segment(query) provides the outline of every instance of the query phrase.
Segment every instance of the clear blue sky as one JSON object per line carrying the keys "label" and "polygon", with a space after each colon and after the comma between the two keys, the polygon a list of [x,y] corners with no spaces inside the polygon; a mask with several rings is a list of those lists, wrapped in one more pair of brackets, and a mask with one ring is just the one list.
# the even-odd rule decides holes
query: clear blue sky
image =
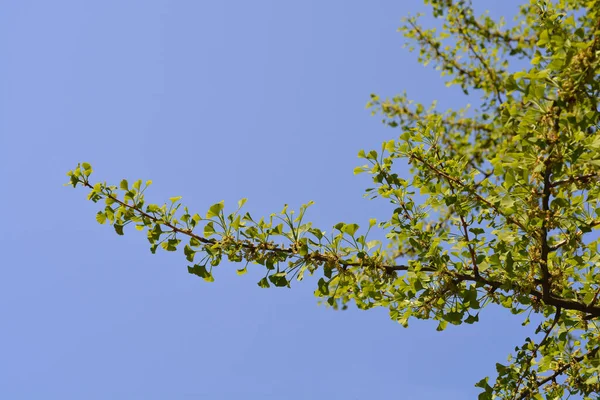
{"label": "clear blue sky", "polygon": [[[65,172],[84,160],[95,166],[94,180],[153,179],[149,199],[158,203],[178,194],[192,210],[202,213],[217,200],[232,205],[241,197],[249,197],[247,208],[254,216],[279,211],[285,202],[295,207],[310,200],[317,202],[308,215],[323,230],[340,221],[363,223],[373,217],[383,218],[392,210],[388,203],[361,198],[369,178],[352,174],[358,150],[374,148],[401,132],[385,127],[364,108],[371,92],[388,97],[402,91],[426,103],[438,98],[441,107],[459,108],[469,101],[456,90],[446,88],[436,72],[418,65],[415,55],[402,49],[403,39],[396,30],[403,15],[424,9],[420,1],[373,0],[235,1],[159,1],[3,0],[0,18],[0,152],[2,229],[0,235],[2,278],[0,282],[0,398],[254,399],[474,399],[474,383],[494,369],[529,331],[505,311],[487,310],[475,326],[449,327],[444,333],[435,332],[435,323],[414,321],[408,330],[389,320],[386,310],[336,312],[318,304],[312,293],[316,282],[309,279],[289,289],[259,289],[255,273],[237,278],[234,264],[223,263],[212,285],[188,274],[182,253],[150,255],[144,234],[129,229],[123,238],[95,222],[96,205],[85,200],[86,192],[63,187]],[[517,2],[488,2],[500,13]]]}

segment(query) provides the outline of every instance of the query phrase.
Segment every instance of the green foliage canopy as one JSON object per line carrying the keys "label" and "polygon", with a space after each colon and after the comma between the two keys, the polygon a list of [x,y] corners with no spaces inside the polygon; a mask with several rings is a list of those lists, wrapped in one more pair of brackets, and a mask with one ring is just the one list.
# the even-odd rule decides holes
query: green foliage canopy
{"label": "green foliage canopy", "polygon": [[[485,306],[496,303],[515,314],[534,313],[542,317],[534,338],[526,338],[504,364],[497,363],[495,382],[485,378],[476,384],[481,390],[480,399],[557,399],[574,393],[589,398],[600,391],[600,257],[598,253],[600,218],[600,143],[598,99],[600,92],[600,0],[533,1],[522,6],[511,27],[484,14],[477,16],[468,0],[426,0],[441,26],[429,29],[420,24],[419,16],[405,18],[401,29],[411,50],[418,48],[420,63],[434,65],[446,79],[447,86],[458,85],[466,95],[478,94],[476,110],[461,109],[442,112],[408,100],[405,94],[387,100],[373,95],[368,105],[390,126],[399,129],[399,138],[383,143],[381,150],[361,151],[358,156],[366,162],[354,172],[371,174],[374,185],[366,195],[387,199],[396,207],[387,221],[370,220],[366,231],[354,223],[338,223],[328,235],[305,220],[308,203],[296,213],[287,209],[258,220],[242,210],[245,198],[234,212],[226,212],[223,202],[214,204],[205,214],[192,213],[176,196],[163,205],[146,203],[145,192],[152,182],[122,180],[118,186],[90,182],[92,167],[84,162],[68,173],[71,185],[89,188],[88,200],[104,203],[96,218],[100,224],[110,223],[120,236],[128,224],[146,233],[152,251],[183,249],[189,272],[212,282],[215,269],[225,259],[244,264],[237,272],[244,275],[250,263],[264,266],[265,275],[257,285],[284,287],[308,274],[319,276],[315,294],[337,309],[353,301],[359,308],[388,307],[392,319],[407,327],[410,318],[439,320],[439,331],[449,324],[473,324]],[[409,161],[412,176],[403,178],[393,171],[396,158]],[[372,227],[386,231],[386,243],[367,240]],[[515,72],[515,64],[521,65],[529,60],[529,67]]]}

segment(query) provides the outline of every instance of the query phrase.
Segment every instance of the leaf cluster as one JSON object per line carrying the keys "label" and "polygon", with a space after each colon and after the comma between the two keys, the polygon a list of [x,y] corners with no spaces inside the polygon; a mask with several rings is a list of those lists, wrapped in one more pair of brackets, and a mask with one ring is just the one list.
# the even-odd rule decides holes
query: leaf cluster
{"label": "leaf cluster", "polygon": [[[555,399],[573,395],[589,398],[600,391],[600,256],[598,252],[600,219],[600,108],[600,1],[592,0],[531,1],[523,5],[511,26],[486,14],[477,15],[469,0],[426,0],[440,26],[424,28],[418,16],[406,18],[401,29],[410,50],[418,49],[419,62],[439,69],[448,86],[457,85],[477,104],[456,110],[439,111],[435,102],[428,106],[409,100],[406,93],[387,99],[372,95],[368,105],[386,124],[399,130],[397,138],[384,142],[379,150],[359,151],[359,156],[365,163],[354,171],[371,175],[373,184],[364,195],[391,202],[393,211],[386,221],[371,220],[363,234],[356,223],[337,223],[328,234],[305,220],[309,202],[295,213],[287,209],[258,220],[242,210],[245,198],[234,212],[226,212],[223,202],[213,204],[205,214],[191,213],[176,196],[163,205],[146,203],[144,194],[150,183],[122,181],[119,186],[90,182],[91,166],[84,162],[68,173],[71,185],[87,187],[90,200],[103,204],[96,221],[111,224],[120,236],[128,224],[146,232],[152,251],[183,249],[189,272],[212,282],[216,268],[225,260],[244,263],[238,273],[243,275],[251,264],[264,267],[264,276],[257,284],[262,287],[287,287],[307,274],[318,276],[315,294],[337,309],[354,302],[359,308],[386,307],[392,319],[407,327],[411,318],[436,320],[441,331],[449,324],[476,324],[483,309],[492,303],[505,308],[528,324],[533,313],[541,320],[533,337],[527,337],[504,364],[496,364],[497,377],[483,379],[475,385],[481,389],[480,399]],[[368,240],[369,230],[375,227],[385,232],[386,242]],[[410,176],[399,176],[397,159],[409,162]],[[529,61],[528,68],[516,70],[524,61]]]}

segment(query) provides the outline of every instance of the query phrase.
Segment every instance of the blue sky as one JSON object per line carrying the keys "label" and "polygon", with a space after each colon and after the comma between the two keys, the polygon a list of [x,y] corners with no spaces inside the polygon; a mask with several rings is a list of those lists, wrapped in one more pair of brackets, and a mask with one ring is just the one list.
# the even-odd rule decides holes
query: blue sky
{"label": "blue sky", "polygon": [[[85,200],[86,192],[63,187],[65,172],[81,161],[93,163],[95,180],[118,182],[121,178],[154,180],[148,199],[157,203],[178,195],[195,212],[204,213],[210,205],[223,199],[229,205],[248,196],[247,210],[259,216],[314,200],[307,217],[324,230],[339,221],[364,223],[373,217],[384,218],[392,209],[388,203],[361,197],[370,183],[367,176],[353,176],[358,150],[375,148],[401,132],[384,126],[364,108],[371,92],[389,97],[406,89],[410,97],[428,103],[437,98],[441,108],[459,108],[469,101],[456,90],[446,88],[436,72],[417,64],[415,56],[402,49],[403,37],[396,31],[402,16],[425,9],[421,1],[308,1],[52,1],[4,0],[0,17],[0,88],[0,175],[4,194],[0,198],[4,226],[0,234],[3,276],[0,282],[0,394],[2,398],[377,399],[466,399],[478,393],[473,384],[494,369],[530,330],[505,311],[491,309],[481,315],[481,323],[435,332],[435,322],[414,321],[408,330],[390,320],[385,309],[336,312],[318,304],[312,293],[317,283],[309,278],[289,289],[258,289],[258,272],[237,278],[234,265],[223,262],[212,285],[188,274],[183,254],[150,254],[144,235],[131,229],[119,238],[111,228],[95,223],[96,205]],[[512,12],[517,1],[493,2],[496,14]]]}

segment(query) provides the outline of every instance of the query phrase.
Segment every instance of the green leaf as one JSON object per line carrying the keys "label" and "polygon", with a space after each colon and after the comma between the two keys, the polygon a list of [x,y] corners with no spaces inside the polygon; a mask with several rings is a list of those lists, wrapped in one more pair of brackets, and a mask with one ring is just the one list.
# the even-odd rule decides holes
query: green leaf
{"label": "green leaf", "polygon": [[199,214],[198,215],[197,213],[192,216],[192,220],[194,221],[194,224],[198,224],[202,219]]}
{"label": "green leaf", "polygon": [[288,204],[284,204],[284,206],[281,212],[280,213],[281,215],[285,215],[287,212]]}
{"label": "green leaf", "polygon": [[480,228],[469,228],[469,231],[476,235],[483,234],[485,232],[484,229]]}
{"label": "green leaf", "polygon": [[275,268],[275,261],[273,257],[269,255],[266,259],[264,264],[268,270],[274,270]]}
{"label": "green leaf", "polygon": [[455,325],[456,325],[460,323],[462,319],[462,312],[459,312],[453,311],[444,315],[443,318],[447,321]]}
{"label": "green leaf", "polygon": [[300,239],[298,251],[298,255],[302,256],[303,257],[307,256],[309,253],[308,240],[305,238],[301,239]]}
{"label": "green leaf", "polygon": [[164,250],[169,251],[176,251],[177,249],[177,247],[180,242],[180,240],[176,239],[168,239],[168,240],[162,243],[161,242],[161,246]]}
{"label": "green leaf", "polygon": [[347,224],[342,227],[341,231],[351,236],[355,236],[354,235],[359,228],[359,225],[355,224]]}
{"label": "green leaf", "polygon": [[205,265],[197,264],[196,264],[192,266],[193,267],[188,266],[188,272],[192,274],[196,275],[204,279],[204,280],[208,282],[212,282],[215,280],[214,279],[211,273],[207,270]]}
{"label": "green leaf", "polygon": [[280,272],[269,276],[269,280],[277,287],[280,287],[289,286],[289,284],[287,280],[285,272]]}
{"label": "green leaf", "polygon": [[96,214],[96,219],[98,223],[103,224],[105,223],[107,218],[106,219],[106,214],[100,211]]}
{"label": "green leaf", "polygon": [[264,278],[263,278],[258,282],[258,286],[262,288],[269,288],[270,286],[270,285],[266,277]]}
{"label": "green leaf", "polygon": [[323,238],[324,234],[325,233],[316,228],[310,228],[308,231],[312,234],[318,239],[320,240]]}
{"label": "green leaf", "polygon": [[247,267],[245,267],[241,269],[237,269],[236,271],[237,275],[243,275],[247,273]]}
{"label": "green leaf", "polygon": [[129,190],[128,187],[128,181],[125,179],[123,179],[120,183],[120,189],[125,190],[123,191],[127,191]]}
{"label": "green leaf", "polygon": [[86,176],[89,176],[92,172],[92,168],[90,164],[85,162],[81,164],[84,170],[83,174]]}
{"label": "green leaf", "polygon": [[235,219],[231,222],[231,228],[232,228],[237,231],[240,227],[241,225],[242,227],[241,216],[239,215],[237,215]]}
{"label": "green leaf", "polygon": [[369,241],[365,244],[367,245],[367,249],[370,250],[372,249],[376,246],[381,245],[381,241],[377,240],[371,240],[373,241]]}
{"label": "green leaf", "polygon": [[384,143],[384,149],[389,152],[391,153],[395,151],[395,141],[393,140],[389,140],[389,141]]}
{"label": "green leaf", "polygon": [[188,261],[193,262],[196,251],[192,249],[189,245],[186,244],[184,248],[184,253]]}
{"label": "green leaf", "polygon": [[318,296],[325,296],[329,295],[329,282],[324,279],[325,278],[320,278],[318,282],[318,288],[316,294]]}
{"label": "green leaf", "polygon": [[505,82],[505,87],[508,93],[512,92],[518,89],[519,87],[514,76],[515,75],[510,75]]}
{"label": "green leaf", "polygon": [[115,230],[118,235],[124,235],[124,234],[123,230],[124,226],[120,224],[116,224],[116,222],[113,226]]}
{"label": "green leaf", "polygon": [[480,393],[478,397],[478,400],[492,400],[492,388],[488,383],[489,378],[485,377],[475,384],[475,386],[484,389],[484,392]]}
{"label": "green leaf", "polygon": [[207,213],[206,218],[211,218],[219,216],[224,207],[224,200],[220,202],[212,205]]}
{"label": "green leaf", "polygon": [[150,213],[156,212],[160,211],[160,207],[158,205],[154,204],[149,204],[147,207],[146,211]]}
{"label": "green leaf", "polygon": [[207,237],[209,237],[215,234],[214,223],[211,221],[207,223],[204,228],[204,235]]}
{"label": "green leaf", "polygon": [[449,206],[456,203],[457,201],[457,196],[455,195],[450,195],[444,198],[445,204],[447,206]]}
{"label": "green leaf", "polygon": [[442,331],[446,329],[448,322],[444,320],[440,320],[438,325],[436,329],[436,331]]}
{"label": "green leaf", "polygon": [[515,203],[515,201],[511,196],[507,194],[501,199],[501,203],[500,203],[503,208],[509,209],[513,207]]}
{"label": "green leaf", "polygon": [[366,172],[367,169],[365,167],[367,166],[359,166],[354,168],[353,173],[355,175],[362,174],[360,173]]}

